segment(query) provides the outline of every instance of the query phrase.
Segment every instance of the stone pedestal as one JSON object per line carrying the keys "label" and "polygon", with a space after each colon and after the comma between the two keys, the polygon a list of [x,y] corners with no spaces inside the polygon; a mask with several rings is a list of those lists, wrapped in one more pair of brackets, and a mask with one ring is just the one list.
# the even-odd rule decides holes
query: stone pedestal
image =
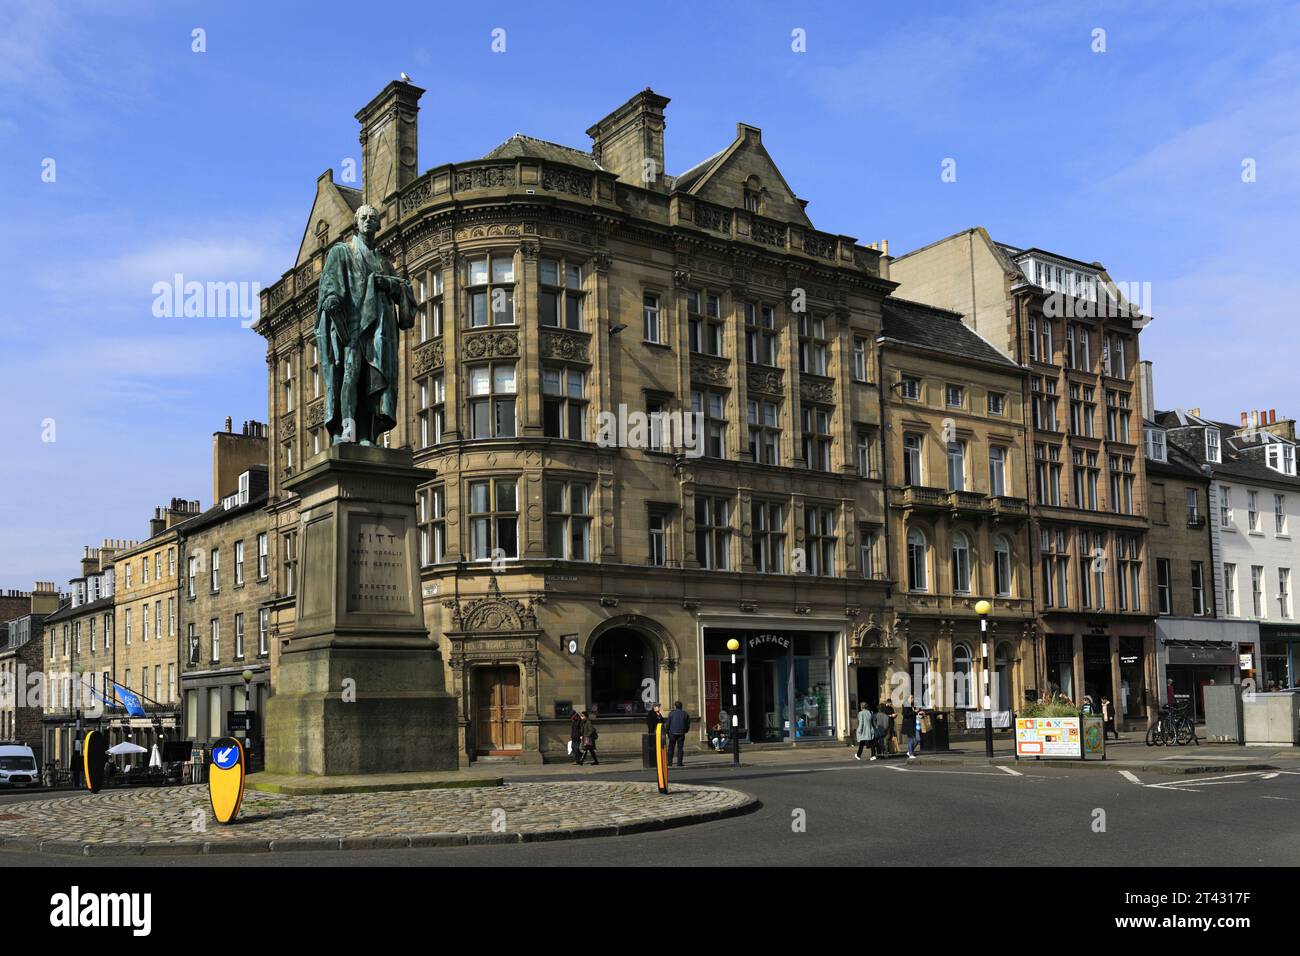
{"label": "stone pedestal", "polygon": [[445,691],[443,658],[425,628],[419,578],[416,487],[430,478],[430,471],[413,467],[410,451],[341,443],[307,462],[304,471],[286,481],[285,488],[300,495],[298,587],[294,635],[280,657],[275,693],[266,703],[266,770],[275,773],[320,775],[445,770],[458,768],[455,699]]}

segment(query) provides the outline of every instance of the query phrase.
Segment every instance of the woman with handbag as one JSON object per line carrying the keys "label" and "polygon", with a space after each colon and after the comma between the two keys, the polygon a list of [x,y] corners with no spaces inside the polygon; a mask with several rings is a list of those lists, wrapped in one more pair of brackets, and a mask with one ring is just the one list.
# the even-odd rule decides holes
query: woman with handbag
{"label": "woman with handbag", "polygon": [[587,712],[583,711],[581,715],[582,719],[582,729],[581,748],[577,761],[578,765],[582,765],[587,755],[590,754],[593,765],[598,765],[598,760],[596,752],[596,743],[598,732],[594,723],[588,716]]}

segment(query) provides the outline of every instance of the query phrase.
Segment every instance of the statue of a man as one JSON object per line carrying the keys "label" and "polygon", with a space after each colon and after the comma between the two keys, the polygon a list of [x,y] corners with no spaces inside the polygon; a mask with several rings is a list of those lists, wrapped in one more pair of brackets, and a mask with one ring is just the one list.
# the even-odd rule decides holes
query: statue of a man
{"label": "statue of a man", "polygon": [[316,337],[325,396],[324,425],[333,445],[350,441],[370,446],[396,423],[399,329],[411,329],[415,321],[416,302],[410,280],[395,274],[392,264],[380,255],[374,244],[380,213],[366,203],[356,211],[357,233],[347,241],[335,244],[328,253],[318,288]]}

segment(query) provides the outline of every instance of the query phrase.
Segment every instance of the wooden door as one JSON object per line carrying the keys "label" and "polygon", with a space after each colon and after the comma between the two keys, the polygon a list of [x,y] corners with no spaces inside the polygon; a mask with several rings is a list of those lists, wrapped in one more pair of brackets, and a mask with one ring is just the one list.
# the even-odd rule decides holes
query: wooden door
{"label": "wooden door", "polygon": [[511,666],[478,668],[475,672],[476,748],[479,754],[499,754],[516,752],[522,749],[522,721],[523,711],[519,668]]}

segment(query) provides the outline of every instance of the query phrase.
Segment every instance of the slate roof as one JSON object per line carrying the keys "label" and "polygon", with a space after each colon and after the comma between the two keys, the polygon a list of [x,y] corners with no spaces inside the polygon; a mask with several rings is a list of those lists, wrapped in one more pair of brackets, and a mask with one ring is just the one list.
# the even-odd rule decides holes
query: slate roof
{"label": "slate roof", "polygon": [[1167,428],[1188,428],[1209,427],[1218,429],[1221,437],[1220,445],[1222,461],[1218,463],[1210,463],[1215,478],[1221,476],[1255,482],[1300,488],[1300,477],[1285,475],[1269,467],[1265,462],[1245,453],[1246,449],[1263,447],[1270,439],[1289,444],[1286,440],[1260,429],[1260,434],[1266,438],[1261,442],[1251,442],[1233,434],[1241,428],[1232,424],[1194,415],[1184,410],[1155,412],[1155,422]]}
{"label": "slate roof", "polygon": [[882,338],[915,347],[972,358],[986,363],[1003,366],[1009,371],[1020,371],[1021,367],[963,323],[961,314],[906,300],[890,297],[882,301],[883,331]]}
{"label": "slate roof", "polygon": [[62,620],[73,618],[89,613],[96,613],[101,610],[107,610],[112,608],[114,604],[114,596],[108,596],[73,607],[70,601],[45,617],[45,623],[56,623]]}
{"label": "slate roof", "polygon": [[696,164],[678,176],[674,177],[674,189],[681,191],[687,191],[708,172],[712,165],[724,155],[731,147],[729,145]]}
{"label": "slate roof", "polygon": [[581,166],[593,171],[603,170],[591,155],[591,153],[517,133],[482,157],[484,159],[503,159],[532,158]]}
{"label": "slate roof", "polygon": [[359,209],[362,204],[363,196],[362,190],[340,184],[336,184],[338,190],[354,214]]}

